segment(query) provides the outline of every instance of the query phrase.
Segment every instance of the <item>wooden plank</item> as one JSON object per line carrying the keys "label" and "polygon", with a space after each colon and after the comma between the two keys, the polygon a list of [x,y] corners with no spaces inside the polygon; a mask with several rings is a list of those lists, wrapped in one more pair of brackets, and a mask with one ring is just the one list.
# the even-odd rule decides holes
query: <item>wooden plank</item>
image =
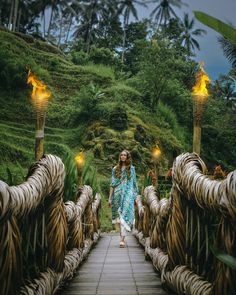
{"label": "wooden plank", "polygon": [[147,294],[164,295],[170,294],[163,290],[161,282],[151,263],[151,262],[145,260],[144,251],[139,245],[136,239],[131,235],[126,237],[126,248],[119,248],[119,240],[120,238],[118,234],[102,234],[100,240],[96,245],[89,255],[87,259],[81,266],[72,280],[61,290],[60,295],[97,295],[101,294],[106,295],[143,295]]}

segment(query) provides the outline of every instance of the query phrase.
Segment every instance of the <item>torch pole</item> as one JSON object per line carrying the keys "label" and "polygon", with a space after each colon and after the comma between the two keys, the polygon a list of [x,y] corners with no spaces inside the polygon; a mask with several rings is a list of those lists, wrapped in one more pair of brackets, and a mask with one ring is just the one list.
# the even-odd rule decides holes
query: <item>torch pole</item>
{"label": "torch pole", "polygon": [[198,153],[196,154],[200,155],[201,145],[201,120],[203,112],[205,101],[205,97],[199,97],[195,95],[193,97],[193,152]]}
{"label": "torch pole", "polygon": [[198,153],[196,154],[200,155],[201,143],[201,126],[198,126],[194,125],[193,132],[193,152]]}
{"label": "torch pole", "polygon": [[40,109],[36,110],[36,124],[35,143],[35,160],[38,161],[41,159],[44,153],[44,131],[46,115],[46,109],[42,108],[38,108]]}
{"label": "torch pole", "polygon": [[35,141],[35,160],[38,161],[41,159],[44,153],[44,130],[36,130]]}

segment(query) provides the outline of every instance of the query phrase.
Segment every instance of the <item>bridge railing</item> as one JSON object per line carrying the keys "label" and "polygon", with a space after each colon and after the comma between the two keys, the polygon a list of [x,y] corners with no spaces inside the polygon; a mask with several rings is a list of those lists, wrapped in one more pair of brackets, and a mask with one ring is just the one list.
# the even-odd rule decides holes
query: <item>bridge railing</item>
{"label": "bridge railing", "polygon": [[138,198],[138,208],[139,214],[136,214],[135,234],[145,249],[146,255],[152,259],[154,266],[160,271],[162,282],[179,294],[196,294],[234,295],[236,288],[236,271],[217,259],[212,253],[212,247],[232,256],[236,257],[236,171],[230,173],[224,181],[213,180],[206,176],[206,168],[204,162],[195,154],[183,154],[176,158],[173,168],[173,184],[169,198],[159,199],[153,187],[149,186],[145,190],[143,203],[141,197]]}
{"label": "bridge railing", "polygon": [[101,204],[101,197],[97,193],[94,199],[92,189],[88,186],[83,186],[78,190],[77,195],[76,202],[70,201],[63,203],[64,179],[65,173],[64,166],[60,158],[51,155],[47,155],[32,167],[26,182],[16,186],[9,186],[0,180],[0,283],[1,295],[30,294],[52,294],[62,285],[64,281],[72,276],[78,266],[87,254],[94,242],[96,242],[100,234],[99,211]]}

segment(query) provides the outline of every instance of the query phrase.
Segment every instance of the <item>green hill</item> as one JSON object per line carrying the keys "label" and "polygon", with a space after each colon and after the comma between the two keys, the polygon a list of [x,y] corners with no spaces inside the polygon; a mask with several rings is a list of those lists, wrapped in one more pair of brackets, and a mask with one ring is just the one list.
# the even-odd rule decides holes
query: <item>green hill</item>
{"label": "green hill", "polygon": [[[97,175],[104,198],[108,196],[110,174],[112,166],[116,164],[119,152],[125,148],[131,151],[138,175],[140,190],[142,187],[142,175],[147,172],[151,163],[151,149],[157,142],[162,150],[159,166],[159,174],[164,174],[172,164],[173,157],[181,152],[186,146],[185,133],[179,126],[172,111],[163,105],[159,116],[153,113],[141,102],[141,93],[124,80],[115,78],[114,68],[106,66],[90,64],[83,66],[79,66],[72,63],[69,57],[65,56],[57,49],[40,41],[35,40],[31,37],[19,34],[14,34],[4,31],[0,31],[0,101],[1,107],[0,130],[0,179],[8,182],[19,183],[23,180],[30,165],[34,160],[34,114],[30,98],[31,88],[26,84],[28,67],[49,87],[52,94],[47,112],[45,135],[45,152],[54,154],[64,158],[69,152],[73,156],[82,148],[94,158],[92,164],[97,170]],[[109,213],[105,210],[105,214],[109,219]]]}
{"label": "green hill", "polygon": [[[20,183],[24,180],[28,169],[34,160],[35,115],[31,101],[31,88],[26,82],[29,68],[47,85],[52,94],[47,110],[45,134],[45,153],[52,153],[62,158],[68,171],[67,163],[73,163],[75,154],[82,149],[86,152],[87,158],[88,174],[85,178],[86,182],[101,190],[103,197],[103,229],[110,228],[110,212],[106,206],[106,200],[108,196],[111,168],[117,163],[119,152],[123,149],[130,150],[137,173],[139,187],[142,192],[145,180],[144,176],[152,166],[151,150],[157,143],[162,151],[158,164],[158,173],[163,176],[172,165],[173,159],[182,152],[191,151],[192,133],[192,103],[189,89],[194,82],[194,63],[182,56],[178,59],[178,54],[163,41],[158,47],[155,43],[139,49],[144,53],[136,56],[139,60],[139,71],[133,74],[113,58],[113,53],[107,49],[94,48],[93,55],[100,55],[92,61],[87,58],[86,63],[82,60],[85,53],[77,52],[65,55],[58,48],[29,36],[0,29],[0,103],[1,107],[0,126],[0,179],[12,185]],[[235,130],[234,125],[235,116],[222,99],[216,99],[213,94],[209,99],[203,118],[202,127],[202,157],[212,168],[216,164],[220,164],[227,170],[235,169]],[[76,183],[75,174],[69,175],[65,185],[71,186],[70,181]],[[106,59],[106,54],[109,55],[110,67],[96,62]],[[161,189],[165,195],[166,186],[164,182]],[[70,198],[70,191],[66,191],[65,196]],[[223,119],[224,125],[217,123]]]}

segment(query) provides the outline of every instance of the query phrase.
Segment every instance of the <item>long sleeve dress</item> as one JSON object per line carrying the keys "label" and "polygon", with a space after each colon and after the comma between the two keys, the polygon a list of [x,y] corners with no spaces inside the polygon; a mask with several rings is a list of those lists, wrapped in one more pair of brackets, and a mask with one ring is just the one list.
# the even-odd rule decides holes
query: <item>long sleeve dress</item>
{"label": "long sleeve dress", "polygon": [[112,224],[118,223],[122,224],[126,230],[130,231],[132,227],[134,220],[134,202],[138,194],[138,188],[136,178],[135,167],[131,164],[130,173],[130,178],[127,177],[126,167],[122,167],[121,177],[116,179],[115,172],[115,166],[112,170],[112,175],[110,184],[114,189],[112,196]]}

